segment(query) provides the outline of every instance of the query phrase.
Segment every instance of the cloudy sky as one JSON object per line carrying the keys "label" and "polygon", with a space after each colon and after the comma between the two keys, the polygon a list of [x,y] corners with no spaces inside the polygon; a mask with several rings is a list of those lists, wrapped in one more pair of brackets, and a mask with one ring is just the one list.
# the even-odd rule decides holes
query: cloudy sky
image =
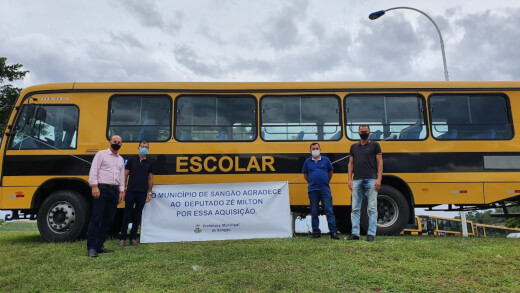
{"label": "cloudy sky", "polygon": [[423,1],[357,0],[186,0],[164,1],[140,0],[101,0],[79,1],[55,0],[3,0],[0,13],[0,56],[8,57],[8,63],[20,63],[31,72],[20,86],[51,82],[82,81],[311,81],[444,80],[442,61],[438,35],[432,23],[420,13],[408,10],[393,10],[378,20],[370,21],[367,16],[371,12],[397,6],[411,6],[427,13],[436,21],[444,37],[450,80],[520,80],[520,17],[520,1],[458,0]]}

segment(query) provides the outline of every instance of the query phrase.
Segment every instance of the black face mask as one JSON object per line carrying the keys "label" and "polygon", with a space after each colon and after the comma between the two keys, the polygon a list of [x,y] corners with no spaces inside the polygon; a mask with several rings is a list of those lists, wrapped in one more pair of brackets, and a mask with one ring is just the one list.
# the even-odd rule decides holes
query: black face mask
{"label": "black face mask", "polygon": [[364,140],[365,140],[369,137],[369,133],[366,133],[364,132],[359,134],[361,139]]}
{"label": "black face mask", "polygon": [[117,144],[111,144],[111,148],[116,151],[118,151],[120,149],[121,145]]}

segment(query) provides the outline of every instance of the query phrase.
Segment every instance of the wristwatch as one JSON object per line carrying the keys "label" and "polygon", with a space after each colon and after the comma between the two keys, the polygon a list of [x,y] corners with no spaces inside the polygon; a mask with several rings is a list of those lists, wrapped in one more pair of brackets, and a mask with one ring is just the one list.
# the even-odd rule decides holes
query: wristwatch
{"label": "wristwatch", "polygon": [[150,195],[153,193],[151,192],[146,193],[149,195]]}

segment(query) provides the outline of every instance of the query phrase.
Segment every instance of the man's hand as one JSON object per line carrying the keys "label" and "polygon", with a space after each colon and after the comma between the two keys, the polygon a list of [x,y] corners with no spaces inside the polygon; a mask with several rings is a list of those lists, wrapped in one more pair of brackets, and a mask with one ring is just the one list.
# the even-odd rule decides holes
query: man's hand
{"label": "man's hand", "polygon": [[147,194],[146,200],[145,203],[149,203],[151,200],[152,199],[151,194]]}
{"label": "man's hand", "polygon": [[376,192],[379,192],[381,185],[381,179],[377,179],[375,183],[375,188]]}
{"label": "man's hand", "polygon": [[352,191],[353,184],[352,181],[349,181],[348,184],[349,189]]}
{"label": "man's hand", "polygon": [[121,192],[119,192],[119,203],[123,202],[125,199],[125,192],[123,191]]}
{"label": "man's hand", "polygon": [[92,192],[92,197],[95,199],[99,199],[100,195],[100,192],[98,186],[96,185],[97,186],[92,186],[91,190]]}

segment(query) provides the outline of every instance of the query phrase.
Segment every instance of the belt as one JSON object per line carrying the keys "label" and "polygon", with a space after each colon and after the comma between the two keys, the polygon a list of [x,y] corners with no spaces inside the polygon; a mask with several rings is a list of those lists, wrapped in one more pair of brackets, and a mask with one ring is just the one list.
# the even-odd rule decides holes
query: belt
{"label": "belt", "polygon": [[115,185],[100,183],[98,183],[98,187],[106,188],[111,189],[119,189],[119,185]]}

